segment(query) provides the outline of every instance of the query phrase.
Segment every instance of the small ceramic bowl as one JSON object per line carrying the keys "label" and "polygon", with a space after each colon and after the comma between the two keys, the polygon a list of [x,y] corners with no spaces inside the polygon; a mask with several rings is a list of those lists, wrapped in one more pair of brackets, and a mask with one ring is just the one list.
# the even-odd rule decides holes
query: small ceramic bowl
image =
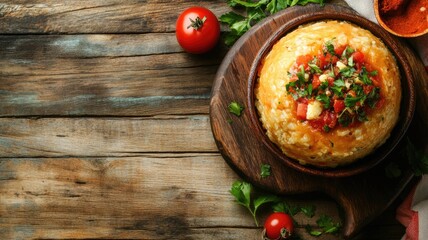
{"label": "small ceramic bowl", "polygon": [[[415,108],[415,92],[413,82],[414,82],[411,67],[403,51],[400,47],[399,41],[396,37],[392,36],[379,26],[364,18],[356,14],[351,14],[338,12],[325,15],[307,15],[300,18],[279,28],[277,32],[268,39],[259,52],[251,68],[248,80],[248,94],[247,98],[252,126],[258,138],[260,138],[269,151],[273,153],[278,159],[288,166],[302,172],[317,176],[330,177],[347,177],[362,173],[374,167],[384,160],[396,147],[406,132],[412,119]],[[288,157],[267,137],[266,132],[261,123],[259,117],[255,104],[254,90],[257,79],[257,71],[261,62],[268,53],[274,44],[281,38],[301,25],[326,19],[347,21],[366,29],[382,40],[396,58],[401,75],[402,95],[402,99],[400,109],[400,118],[387,141],[373,153],[349,165],[341,166],[334,168],[320,168],[309,165],[302,165],[295,160]]]}
{"label": "small ceramic bowl", "polygon": [[[388,24],[385,18],[386,17],[381,14],[380,5],[382,0],[374,0],[374,8],[375,16],[381,27],[388,31],[388,32],[397,36],[407,38],[411,38],[421,36],[428,33],[428,28],[424,28],[426,29],[413,33],[405,33],[401,32],[401,33],[392,29]],[[422,7],[424,8],[422,12],[425,12],[428,18],[428,8]],[[401,17],[402,19],[400,20],[405,21],[409,19],[405,17]],[[414,11],[421,11],[421,9],[419,8],[415,8]],[[395,16],[390,16],[390,18],[394,17]],[[410,1],[412,0],[408,0],[406,1]],[[428,20],[428,19],[426,19],[427,22]]]}

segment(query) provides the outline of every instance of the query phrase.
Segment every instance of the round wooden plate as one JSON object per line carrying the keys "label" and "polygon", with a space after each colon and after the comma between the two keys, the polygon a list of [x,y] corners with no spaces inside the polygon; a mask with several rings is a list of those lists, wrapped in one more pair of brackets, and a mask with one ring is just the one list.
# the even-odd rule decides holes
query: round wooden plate
{"label": "round wooden plate", "polygon": [[[254,27],[236,42],[224,59],[217,73],[211,94],[210,111],[210,119],[213,134],[220,152],[229,165],[245,179],[258,187],[280,194],[296,194],[316,192],[323,192],[335,199],[344,211],[343,237],[348,238],[353,237],[367,224],[382,213],[396,198],[414,177],[406,158],[401,157],[405,146],[404,141],[381,163],[369,170],[354,176],[334,178],[317,176],[303,173],[290,167],[278,160],[277,156],[268,149],[260,137],[255,135],[250,115],[247,107],[239,118],[228,111],[228,106],[233,100],[247,106],[247,97],[250,90],[248,81],[252,66],[266,41],[281,28],[288,24],[293,24],[309,17],[312,21],[324,19],[354,19],[357,13],[349,8],[328,4],[323,7],[316,5],[308,5],[304,7],[292,7],[269,17]],[[427,147],[427,142],[423,137],[427,136],[428,110],[428,76],[421,62],[407,45],[400,40],[396,38],[397,48],[401,48],[404,56],[413,68],[408,70],[414,75],[417,99],[416,112],[409,130],[405,138],[409,138],[422,145],[418,147]],[[392,162],[398,165],[402,171],[401,176],[396,178],[388,178],[385,173],[385,167]],[[260,168],[262,164],[269,164],[271,168],[271,176],[264,178],[260,178]]]}

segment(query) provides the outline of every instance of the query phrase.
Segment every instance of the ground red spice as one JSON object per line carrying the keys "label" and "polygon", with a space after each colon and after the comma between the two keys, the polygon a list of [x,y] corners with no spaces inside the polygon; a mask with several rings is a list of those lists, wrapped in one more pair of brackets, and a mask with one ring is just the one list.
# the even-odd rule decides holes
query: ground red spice
{"label": "ground red spice", "polygon": [[414,34],[419,33],[425,31],[428,27],[428,5],[426,0],[380,0],[379,3],[380,15],[386,25],[392,30],[400,34]]}

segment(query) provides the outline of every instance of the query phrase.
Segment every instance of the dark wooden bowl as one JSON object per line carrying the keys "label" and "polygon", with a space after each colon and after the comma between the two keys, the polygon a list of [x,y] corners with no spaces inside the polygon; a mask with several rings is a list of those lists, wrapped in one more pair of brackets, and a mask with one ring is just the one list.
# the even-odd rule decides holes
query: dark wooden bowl
{"label": "dark wooden bowl", "polygon": [[[210,123],[214,139],[223,158],[243,179],[262,189],[282,195],[323,193],[333,198],[343,210],[343,238],[347,239],[356,236],[364,227],[378,216],[399,196],[415,176],[407,159],[401,155],[405,150],[405,142],[401,141],[394,151],[386,157],[385,162],[378,159],[377,166],[369,168],[372,160],[368,158],[358,164],[367,164],[367,166],[350,166],[332,171],[323,171],[319,169],[307,169],[301,170],[291,166],[275,148],[267,142],[253,106],[250,106],[253,96],[252,92],[255,67],[273,42],[302,23],[327,19],[347,20],[372,31],[375,35],[383,39],[397,59],[403,79],[403,109],[399,124],[393,132],[393,136],[387,144],[378,151],[383,151],[383,155],[392,150],[407,128],[413,113],[415,103],[413,85],[414,79],[417,99],[415,115],[405,137],[423,148],[427,147],[426,135],[428,135],[428,75],[421,61],[410,47],[403,41],[381,29],[374,24],[357,16],[356,12],[349,8],[327,3],[323,8],[316,4],[309,4],[303,7],[292,7],[267,18],[252,28],[234,44],[221,63],[213,83],[210,104]],[[233,101],[243,104],[245,109],[239,118],[228,111],[228,105]],[[393,162],[400,167],[401,175],[393,179],[385,174],[385,168]],[[264,164],[271,165],[271,175],[263,179],[260,175],[260,167]],[[375,157],[382,154],[378,152]]]}
{"label": "dark wooden bowl", "polygon": [[[414,79],[411,71],[411,67],[399,45],[398,40],[394,38],[379,26],[364,18],[354,14],[347,14],[340,12],[325,14],[307,14],[293,20],[279,28],[274,34],[272,34],[262,46],[252,65],[248,80],[248,89],[247,102],[252,124],[252,128],[257,136],[260,137],[268,150],[275,154],[278,160],[293,168],[308,174],[329,177],[345,177],[355,175],[366,171],[377,165],[391,153],[405,134],[411,122],[415,109],[415,100]],[[383,144],[371,154],[349,165],[332,168],[320,168],[310,165],[302,165],[297,161],[288,157],[267,137],[266,132],[259,120],[259,116],[255,107],[254,89],[257,81],[257,74],[260,63],[278,40],[301,25],[323,20],[333,20],[346,21],[352,23],[372,32],[374,35],[382,40],[396,58],[400,70],[402,90],[402,98],[401,102],[399,120],[387,141]]]}

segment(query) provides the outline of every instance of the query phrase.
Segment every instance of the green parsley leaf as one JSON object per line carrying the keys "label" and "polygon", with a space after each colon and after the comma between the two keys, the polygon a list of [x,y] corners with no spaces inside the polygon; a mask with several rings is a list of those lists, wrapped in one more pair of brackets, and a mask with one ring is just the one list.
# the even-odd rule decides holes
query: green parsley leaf
{"label": "green parsley leaf", "polygon": [[326,51],[332,55],[332,56],[336,55],[335,51],[334,50],[334,45],[332,44],[332,40],[330,40],[326,42],[325,45]]}
{"label": "green parsley leaf", "polygon": [[325,109],[329,109],[330,107],[330,98],[325,94],[321,94],[316,96],[316,100],[321,101],[319,102],[323,103]]}
{"label": "green parsley leaf", "polygon": [[274,195],[263,195],[261,196],[260,196],[254,200],[254,218],[256,215],[256,213],[260,206],[261,206],[267,203],[271,203],[280,201],[280,198]]}
{"label": "green parsley leaf", "polygon": [[234,2],[235,6],[240,6],[250,8],[254,8],[259,7],[263,5],[267,4],[268,0],[253,1],[255,2],[249,1],[235,0],[230,0],[228,1]]}
{"label": "green parsley leaf", "polygon": [[280,202],[279,202],[274,205],[273,206],[273,211],[276,212],[283,212],[289,214],[290,216],[294,216],[301,211],[301,208],[295,205],[290,205],[289,203],[282,201]]}
{"label": "green parsley leaf", "polygon": [[310,235],[318,237],[319,236],[321,236],[323,232],[318,230],[313,230],[313,229],[310,225],[306,225],[305,230],[306,228],[306,230]]}
{"label": "green parsley leaf", "polygon": [[221,23],[225,23],[231,25],[237,22],[243,21],[245,18],[245,17],[241,15],[231,11],[231,12],[226,13],[220,16],[219,20]]}
{"label": "green parsley leaf", "polygon": [[259,195],[253,202],[252,200],[253,192],[253,188],[251,184],[246,182],[236,181],[232,185],[230,192],[235,198],[236,202],[241,205],[247,208],[253,217],[253,218],[257,227],[258,225],[259,227],[256,215],[258,209],[263,205],[267,203],[277,202],[280,200],[277,196],[269,194]]}
{"label": "green parsley leaf", "polygon": [[354,51],[355,53],[355,50],[348,46],[347,46],[343,52],[342,54],[342,58],[348,58]]}
{"label": "green parsley leaf", "polygon": [[298,79],[302,85],[306,80],[305,77],[305,71],[303,65],[301,65],[300,71],[296,74],[298,78]]}
{"label": "green parsley leaf", "polygon": [[368,73],[365,67],[362,67],[362,69],[359,75],[360,76],[363,83],[367,85],[372,85],[372,82],[368,76]]}
{"label": "green parsley leaf", "polygon": [[338,231],[340,228],[340,223],[334,223],[332,218],[331,217],[324,214],[320,216],[320,217],[316,222],[319,227],[322,228],[325,233],[333,233],[338,232]]}
{"label": "green parsley leaf", "polygon": [[377,76],[378,75],[378,71],[376,70],[373,71],[369,73],[371,74],[369,75],[373,76]]}
{"label": "green parsley leaf", "polygon": [[287,4],[287,0],[272,0],[267,4],[266,9],[266,10],[272,14],[273,14],[280,11],[284,9],[288,6]]}
{"label": "green parsley leaf", "polygon": [[356,70],[352,67],[345,67],[341,69],[340,68],[340,72],[343,77],[352,77],[354,73]]}
{"label": "green parsley leaf", "polygon": [[244,109],[244,107],[238,103],[234,101],[232,101],[229,105],[228,107],[229,111],[230,112],[239,117]]}
{"label": "green parsley leaf", "polygon": [[273,14],[288,7],[292,5],[305,5],[309,2],[318,3],[322,6],[324,5],[324,0],[258,0],[251,1],[239,0],[227,0],[227,4],[231,7],[236,8],[245,8],[246,16],[237,17],[239,14],[222,17],[220,17],[220,22],[229,26],[230,31],[226,31],[223,38],[226,45],[229,46],[233,45],[239,37],[243,35],[247,31],[256,23],[268,15]]}
{"label": "green parsley leaf", "polygon": [[345,104],[345,106],[351,108],[355,106],[357,102],[358,102],[363,98],[356,96],[358,97],[353,97],[349,95],[347,95],[344,100]]}
{"label": "green parsley leaf", "polygon": [[308,217],[312,218],[315,215],[316,207],[315,205],[311,205],[309,206],[305,206],[301,207],[301,211]]}
{"label": "green parsley leaf", "polygon": [[313,86],[312,83],[308,84],[307,92],[310,97],[312,95],[313,87]]}
{"label": "green parsley leaf", "polygon": [[251,194],[252,188],[251,184],[245,182],[235,181],[232,185],[230,192],[235,198],[238,204],[239,204],[246,207],[246,208],[250,209],[251,198]]}
{"label": "green parsley leaf", "polygon": [[313,72],[318,73],[322,73],[321,69],[315,64],[311,63],[308,63],[309,66]]}
{"label": "green parsley leaf", "polygon": [[262,164],[261,167],[261,172],[260,174],[262,178],[265,178],[271,175],[271,166],[268,164]]}
{"label": "green parsley leaf", "polygon": [[334,86],[341,87],[345,87],[345,83],[343,79],[337,79],[337,80],[333,82]]}

